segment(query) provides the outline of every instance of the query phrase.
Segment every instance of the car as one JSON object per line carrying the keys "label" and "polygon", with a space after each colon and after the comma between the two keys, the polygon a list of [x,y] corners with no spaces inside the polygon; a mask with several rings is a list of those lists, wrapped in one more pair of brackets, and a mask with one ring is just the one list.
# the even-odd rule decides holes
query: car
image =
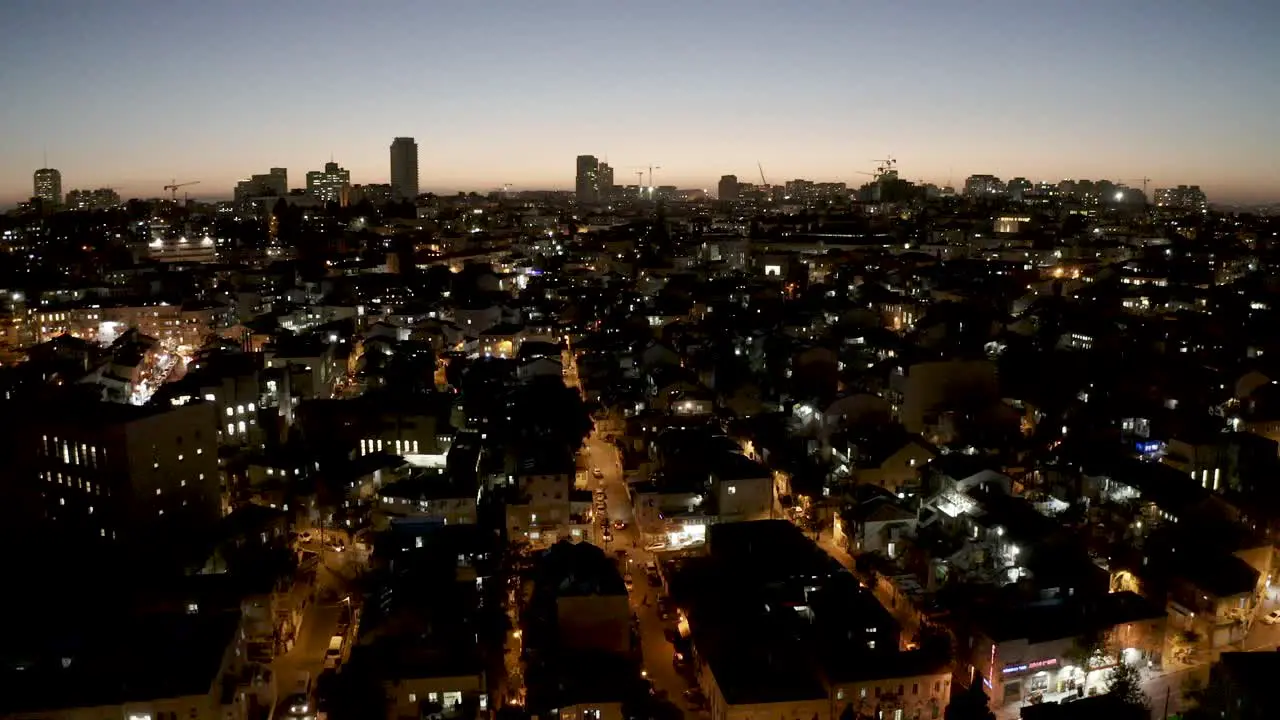
{"label": "car", "polygon": [[648,585],[652,587],[661,587],[662,581],[658,574],[655,572],[647,573],[646,576]]}
{"label": "car", "polygon": [[634,586],[632,575],[628,573],[624,575],[623,579],[625,587],[630,591]]}
{"label": "car", "polygon": [[620,530],[625,529],[627,525],[623,520],[617,520],[613,522],[613,528],[616,530]]}
{"label": "car", "polygon": [[611,542],[613,538],[611,534],[607,530],[602,534],[602,538],[604,542]]}
{"label": "car", "polygon": [[312,542],[313,538],[311,531],[304,531],[298,536],[298,540],[303,543],[308,543]]}
{"label": "car", "polygon": [[702,692],[699,688],[691,688],[683,692],[683,698],[690,706],[696,708],[701,707],[706,704],[706,699]]}
{"label": "car", "polygon": [[1272,611],[1263,617],[1263,622],[1268,625],[1274,625],[1280,623],[1280,609]]}
{"label": "car", "polygon": [[597,467],[592,470],[593,477],[597,479],[603,479],[604,475],[601,469]]}

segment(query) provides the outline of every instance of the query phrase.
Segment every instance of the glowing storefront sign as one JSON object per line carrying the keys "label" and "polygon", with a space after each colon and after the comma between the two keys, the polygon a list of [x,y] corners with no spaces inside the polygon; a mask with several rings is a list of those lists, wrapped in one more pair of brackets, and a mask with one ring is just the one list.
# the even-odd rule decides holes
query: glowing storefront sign
{"label": "glowing storefront sign", "polygon": [[1045,659],[1032,662],[1005,666],[1002,670],[1002,674],[1007,674],[1032,670],[1038,670],[1058,665],[1058,659]]}

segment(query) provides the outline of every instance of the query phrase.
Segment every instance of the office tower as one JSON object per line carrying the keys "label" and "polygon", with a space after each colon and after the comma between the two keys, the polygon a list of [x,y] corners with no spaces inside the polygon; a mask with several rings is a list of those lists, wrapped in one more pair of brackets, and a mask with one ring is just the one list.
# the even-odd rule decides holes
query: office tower
{"label": "office tower", "polygon": [[579,155],[576,164],[575,190],[578,203],[593,203],[599,200],[599,162],[595,156],[587,155]]}
{"label": "office tower", "polygon": [[40,199],[46,204],[52,206],[60,206],[62,202],[61,175],[59,170],[50,168],[42,168],[34,172],[33,179],[33,196]]}
{"label": "office tower", "polygon": [[736,175],[725,175],[720,178],[718,189],[718,198],[722,201],[736,201],[739,197],[739,183]]}
{"label": "office tower", "polygon": [[347,205],[350,186],[350,174],[348,170],[341,168],[336,162],[327,162],[323,171],[311,171],[306,174],[307,193],[324,203],[335,202],[342,206]]}
{"label": "office tower", "polygon": [[612,167],[605,162],[601,162],[598,167],[597,177],[598,197],[601,200],[606,200],[612,197],[614,185],[614,172]]}
{"label": "office tower", "polygon": [[390,173],[393,199],[397,201],[414,200],[419,194],[419,184],[418,146],[413,137],[398,137],[393,139],[390,149]]}

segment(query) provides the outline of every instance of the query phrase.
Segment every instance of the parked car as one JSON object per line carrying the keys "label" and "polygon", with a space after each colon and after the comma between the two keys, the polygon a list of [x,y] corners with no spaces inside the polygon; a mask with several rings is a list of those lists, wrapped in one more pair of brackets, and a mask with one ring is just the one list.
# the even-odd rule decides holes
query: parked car
{"label": "parked car", "polygon": [[597,467],[592,470],[593,477],[597,479],[603,479],[604,475],[601,469]]}
{"label": "parked car", "polygon": [[1263,617],[1263,622],[1268,625],[1274,625],[1280,622],[1280,609],[1272,611]]}
{"label": "parked car", "polygon": [[683,697],[688,704],[695,709],[706,705],[706,699],[702,692],[699,688],[691,688],[683,692]]}

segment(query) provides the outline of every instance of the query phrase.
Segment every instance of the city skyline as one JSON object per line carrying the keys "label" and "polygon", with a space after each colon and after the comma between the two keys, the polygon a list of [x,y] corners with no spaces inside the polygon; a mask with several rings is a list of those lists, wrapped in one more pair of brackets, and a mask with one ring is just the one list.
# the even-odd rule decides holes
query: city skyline
{"label": "city skyline", "polygon": [[[264,8],[233,2],[173,14],[171,6],[139,0],[104,8],[66,3],[13,2],[0,11],[0,25],[8,29],[0,62],[19,71],[0,80],[7,102],[0,110],[0,206],[30,198],[33,171],[45,166],[61,170],[63,190],[113,187],[124,197],[159,197],[170,180],[197,181],[192,198],[228,199],[237,181],[272,167],[288,167],[296,181],[334,158],[358,184],[391,182],[387,146],[397,136],[417,138],[420,190],[573,189],[575,156],[593,154],[617,169],[616,183],[629,185],[637,168],[660,164],[653,184],[712,189],[725,173],[755,183],[757,161],[773,185],[795,178],[863,184],[879,157],[897,156],[903,178],[959,187],[971,173],[1054,181],[1066,178],[1105,178],[1132,185],[1149,176],[1151,188],[1198,183],[1215,202],[1264,202],[1280,199],[1276,146],[1267,119],[1280,109],[1265,38],[1280,26],[1280,9],[1241,2],[1204,7],[1182,2],[1128,8],[1094,1],[1046,9],[1032,17],[1001,1],[972,9],[911,2],[883,9],[825,2],[798,8],[749,3],[665,4],[643,11],[564,2],[506,9],[498,19],[480,9],[388,4],[372,15],[350,5],[326,4],[322,14],[286,2]],[[312,76],[286,72],[292,57],[325,44],[362,61]],[[449,28],[424,47],[413,44],[426,28]],[[378,66],[418,68],[405,75],[368,70]]]}

